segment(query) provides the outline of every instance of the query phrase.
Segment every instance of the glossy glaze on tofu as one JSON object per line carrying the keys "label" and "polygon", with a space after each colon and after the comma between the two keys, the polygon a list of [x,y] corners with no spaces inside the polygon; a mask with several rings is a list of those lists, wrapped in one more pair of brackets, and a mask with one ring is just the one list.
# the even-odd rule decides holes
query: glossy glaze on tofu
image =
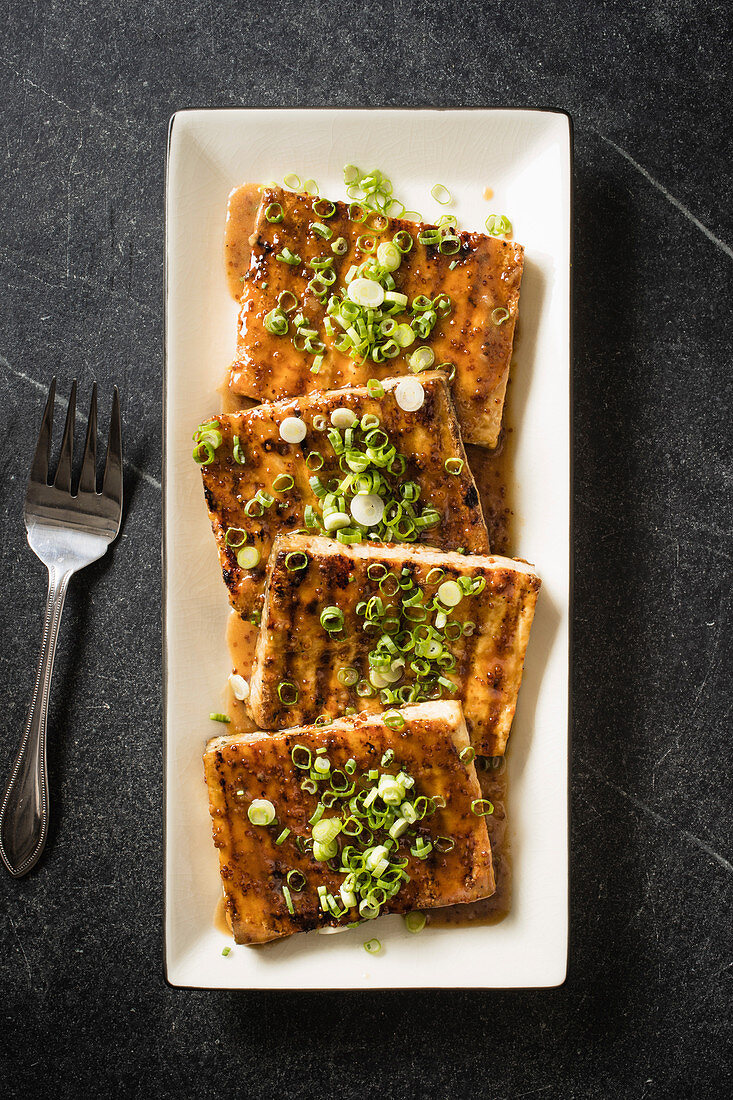
{"label": "glossy glaze on tofu", "polygon": [[[429,797],[442,796],[446,806],[420,823],[420,833],[427,838],[448,837],[456,843],[450,851],[433,850],[426,860],[413,857],[402,840],[398,853],[408,860],[409,879],[382,911],[402,913],[412,910],[473,901],[493,894],[495,887],[490,846],[485,820],[471,811],[471,803],[482,796],[473,763],[462,763],[458,754],[470,744],[459,704],[438,702],[403,709],[405,724],[401,730],[390,729],[380,716],[363,714],[340,719],[325,727],[306,726],[281,732],[217,738],[209,742],[203,757],[215,845],[218,850],[228,919],[237,943],[261,943],[296,932],[358,919],[357,910],[339,920],[320,910],[317,887],[324,886],[338,896],[343,874],[298,848],[296,838],[309,836],[309,822],[319,798],[302,790],[303,772],[295,768],[290,755],[295,744],[315,752],[324,748],[333,766],[342,768],[348,759],[355,760],[357,785],[366,771],[379,768],[388,748],[394,752],[391,774],[403,769],[415,779],[415,793]],[[277,823],[266,827],[251,824],[247,811],[253,799],[269,799],[276,808]],[[302,892],[292,893],[293,914],[289,912],[283,889],[291,870],[301,871],[307,883]],[[275,841],[285,827],[292,832],[279,846]]]}
{"label": "glossy glaze on tofu", "polygon": [[[467,461],[449,391],[443,375],[432,372],[420,375],[426,398],[420,410],[406,413],[395,401],[394,390],[400,379],[385,379],[383,398],[371,398],[364,387],[315,394],[287,401],[264,404],[248,411],[217,416],[223,440],[212,463],[202,467],[204,492],[218,549],[223,576],[234,607],[246,618],[260,607],[266,566],[274,536],[304,527],[305,506],[319,504],[308,480],[314,471],[308,467],[307,456],[315,451],[326,460],[318,473],[323,481],[340,474],[338,461],[323,432],[313,428],[314,417],[329,417],[335,408],[349,408],[360,418],[366,414],[378,415],[382,427],[407,464],[400,481],[415,481],[420,487],[420,502],[437,508],[442,522],[420,533],[420,541],[453,551],[461,547],[479,555],[489,552],[488,535],[476,486]],[[247,532],[247,545],[256,547],[261,556],[255,568],[245,569],[237,564],[237,550],[226,542],[228,529],[241,529]],[[302,419],[308,432],[301,444],[287,444],[280,436],[279,427],[288,416]],[[273,493],[276,502],[259,516],[247,516],[245,507],[259,489]],[[289,475],[295,483],[290,491],[274,493],[273,484],[279,475]],[[238,436],[245,463],[233,460],[233,436]],[[462,467],[457,475],[446,472],[445,463],[449,460]]]}
{"label": "glossy glaze on tofu", "polygon": [[[243,281],[236,356],[230,370],[229,385],[233,393],[264,402],[330,388],[365,384],[368,379],[408,372],[406,357],[415,348],[383,363],[355,361],[337,349],[323,325],[325,306],[307,287],[314,273],[307,262],[331,256],[336,279],[331,289],[343,292],[344,278],[352,265],[363,263],[368,254],[359,250],[358,239],[369,234],[368,226],[348,218],[348,205],[338,202],[327,224],[333,238],[344,237],[349,247],[342,256],[334,255],[329,246],[311,227],[320,219],[313,209],[314,199],[275,187],[264,188],[251,242],[250,268]],[[523,248],[516,243],[482,234],[457,231],[461,246],[457,255],[443,255],[436,246],[418,243],[418,234],[434,227],[393,218],[383,238],[390,241],[399,230],[409,232],[415,243],[394,274],[396,289],[412,299],[421,294],[433,299],[442,292],[452,301],[451,315],[440,321],[425,342],[434,351],[436,364],[448,363],[456,366],[452,391],[465,441],[493,448],[498,440],[513,343],[523,265]],[[317,374],[310,373],[313,356],[297,350],[289,336],[272,336],[263,323],[284,290],[294,293],[305,316],[325,344],[324,360]],[[283,217],[279,223],[268,222],[265,211],[274,202],[281,205]],[[301,261],[292,266],[276,259],[285,247]]]}
{"label": "glossy glaze on tofu", "polygon": [[[514,715],[540,580],[529,564],[507,558],[446,553],[424,547],[365,544],[346,546],[318,537],[290,536],[275,540],[268,569],[264,605],[247,707],[258,726],[273,729],[310,722],[322,713],[335,716],[349,706],[375,713],[389,705],[377,690],[365,698],[361,689],[370,679],[369,653],[375,646],[375,635],[364,628],[363,604],[375,596],[392,605],[401,631],[417,625],[401,603],[402,591],[389,595],[396,583],[375,577],[383,568],[399,580],[404,576],[424,592],[426,603],[434,599],[442,582],[468,580],[483,590],[463,597],[448,616],[462,625],[460,637],[445,643],[456,665],[444,674],[457,687],[454,694],[441,687],[441,694],[461,701],[473,747],[479,755],[503,755]],[[339,607],[344,617],[343,629],[329,634],[320,621],[326,607]],[[308,566],[293,573],[287,567],[288,555],[295,550],[306,557]],[[409,650],[403,679],[393,688],[416,681]],[[342,669],[355,669],[359,678],[355,685],[343,683]],[[283,696],[280,686],[284,681],[294,686]]]}

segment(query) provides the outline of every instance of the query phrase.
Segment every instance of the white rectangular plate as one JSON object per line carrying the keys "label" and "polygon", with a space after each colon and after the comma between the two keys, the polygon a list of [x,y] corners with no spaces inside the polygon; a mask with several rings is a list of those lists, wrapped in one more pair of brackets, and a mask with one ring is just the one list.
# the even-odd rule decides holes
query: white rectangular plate
{"label": "white rectangular plate", "polygon": [[[166,817],[166,973],[176,986],[246,988],[535,987],[558,985],[566,974],[568,907],[568,724],[569,492],[571,152],[570,120],[564,113],[531,110],[194,110],[177,113],[171,123],[167,186],[167,292],[164,559],[166,738],[165,763]],[[280,179],[290,170],[317,180],[324,195],[343,198],[342,166],[380,167],[394,182],[396,195],[429,220],[442,212],[429,195],[438,181],[452,190],[460,226],[480,231],[489,212],[507,213],[527,254],[520,302],[521,328],[513,372],[517,555],[536,563],[543,580],[509,752],[509,812],[514,874],[512,913],[497,926],[426,929],[419,937],[408,934],[398,916],[380,919],[378,933],[385,947],[381,957],[367,955],[361,928],[338,935],[299,935],[264,949],[239,947],[223,958],[226,937],[214,927],[213,913],[221,891],[200,757],[230,668],[225,643],[228,602],[202,496],[200,474],[191,457],[194,426],[219,408],[217,390],[235,350],[236,306],[227,291],[221,250],[228,192],[241,182]],[[482,195],[487,186],[495,193],[490,204]]]}

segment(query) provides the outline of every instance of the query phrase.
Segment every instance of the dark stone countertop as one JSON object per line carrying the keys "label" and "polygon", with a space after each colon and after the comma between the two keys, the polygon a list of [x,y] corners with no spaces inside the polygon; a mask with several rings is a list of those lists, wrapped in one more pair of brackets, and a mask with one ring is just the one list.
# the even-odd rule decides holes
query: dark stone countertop
{"label": "dark stone countertop", "polygon": [[[9,0],[2,48],[4,161],[0,349],[0,515],[2,774],[10,764],[29,698],[42,612],[43,569],[25,545],[21,514],[25,475],[44,389],[55,372],[65,394],[75,374],[85,395],[96,377],[106,400],[113,379],[123,391],[129,511],[115,552],[79,577],[68,598],[53,692],[51,754],[54,813],[49,847],[39,871],[21,882],[0,874],[0,1078],[4,1095],[216,1097],[226,1094],[294,1098],[325,1095],[648,1098],[718,1097],[729,1094],[731,845],[730,838],[731,285],[733,232],[729,56],[731,32],[724,3],[526,3],[318,4],[165,3]],[[179,107],[212,105],[508,105],[562,106],[575,122],[575,596],[573,652],[571,945],[568,981],[553,991],[285,995],[180,991],[166,987],[162,974],[160,499],[164,160],[168,118]]]}

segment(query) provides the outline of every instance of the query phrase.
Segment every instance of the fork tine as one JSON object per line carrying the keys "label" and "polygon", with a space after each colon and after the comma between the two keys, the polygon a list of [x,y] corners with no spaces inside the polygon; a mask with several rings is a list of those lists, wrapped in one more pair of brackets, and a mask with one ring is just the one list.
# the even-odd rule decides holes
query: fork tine
{"label": "fork tine", "polygon": [[83,460],[79,484],[79,492],[90,493],[96,493],[97,430],[97,385],[96,380],[93,384]]}
{"label": "fork tine", "polygon": [[59,461],[54,481],[54,487],[67,492],[71,493],[71,482],[74,440],[74,429],[76,409],[76,378],[72,384],[64,430]]}
{"label": "fork tine", "polygon": [[31,466],[30,477],[31,482],[47,484],[50,458],[53,417],[55,400],[56,378],[52,377],[35,451]]}
{"label": "fork tine", "polygon": [[123,485],[122,470],[122,437],[119,392],[115,385],[114,390],[104,474],[102,491],[103,495],[114,502],[119,509],[121,515]]}

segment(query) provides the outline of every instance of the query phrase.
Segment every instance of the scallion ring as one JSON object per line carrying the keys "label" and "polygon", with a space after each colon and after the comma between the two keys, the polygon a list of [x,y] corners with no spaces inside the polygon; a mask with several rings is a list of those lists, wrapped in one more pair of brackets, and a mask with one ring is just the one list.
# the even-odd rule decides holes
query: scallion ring
{"label": "scallion ring", "polygon": [[245,546],[237,552],[237,562],[240,567],[244,569],[252,569],[256,567],[260,560],[260,552],[256,547],[250,546]]}
{"label": "scallion ring", "polygon": [[262,826],[269,826],[276,818],[275,808],[272,802],[266,799],[254,799],[250,804],[247,811],[250,822],[255,825]]}
{"label": "scallion ring", "polygon": [[279,683],[277,690],[278,697],[281,703],[285,706],[292,706],[297,703],[299,696],[299,691],[296,685],[290,681],[284,680]]}
{"label": "scallion ring", "polygon": [[338,606],[328,606],[321,612],[320,619],[321,626],[330,634],[342,630],[344,625],[344,613]]}
{"label": "scallion ring", "polygon": [[418,934],[425,928],[426,922],[426,918],[425,914],[419,911],[412,911],[405,916],[404,921],[407,931],[413,934]]}
{"label": "scallion ring", "polygon": [[284,493],[293,489],[295,483],[293,477],[288,474],[280,474],[273,480],[272,487],[276,493]]}
{"label": "scallion ring", "polygon": [[451,457],[446,460],[444,464],[444,468],[447,473],[456,476],[460,475],[462,473],[464,466],[464,460],[456,457]]}
{"label": "scallion ring", "polygon": [[234,527],[227,529],[225,537],[225,542],[226,546],[237,549],[244,545],[247,539],[247,533],[245,529]]}
{"label": "scallion ring", "polygon": [[431,192],[433,199],[441,205],[449,205],[452,200],[451,192],[442,184],[438,183],[432,187]]}

